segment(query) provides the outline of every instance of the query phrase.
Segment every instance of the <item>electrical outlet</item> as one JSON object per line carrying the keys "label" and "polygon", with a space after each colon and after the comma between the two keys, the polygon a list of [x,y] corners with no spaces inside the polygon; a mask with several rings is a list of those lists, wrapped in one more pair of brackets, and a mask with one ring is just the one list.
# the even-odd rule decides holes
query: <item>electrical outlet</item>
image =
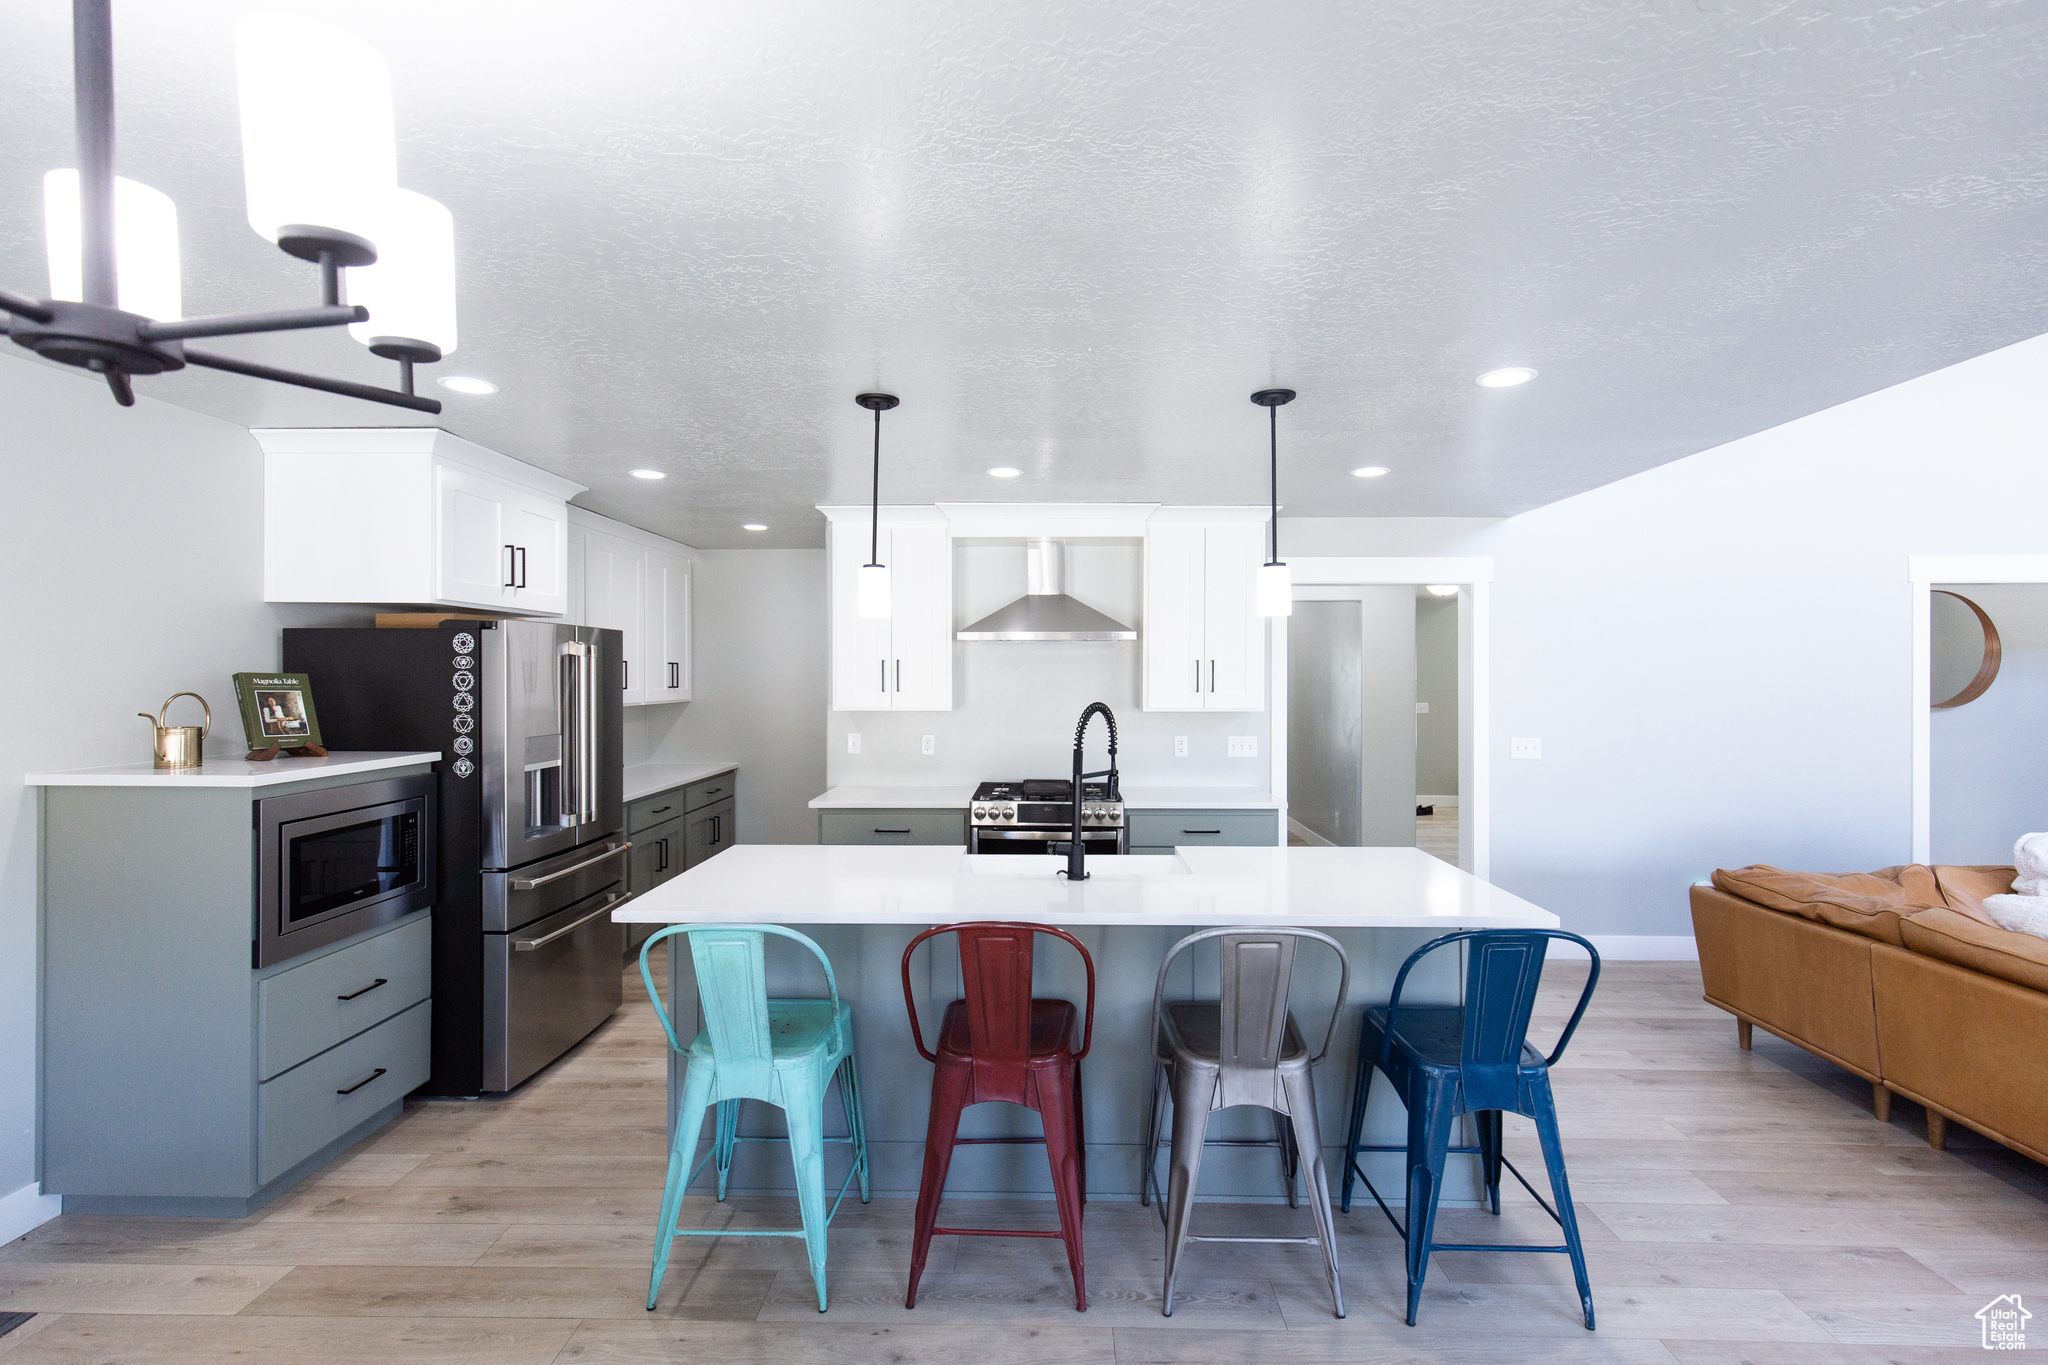
{"label": "electrical outlet", "polygon": [[1258,750],[1256,736],[1233,736],[1227,738],[1227,756],[1234,758],[1256,758]]}
{"label": "electrical outlet", "polygon": [[921,743],[921,753],[926,756],[935,755],[937,751],[936,736],[927,734],[922,736]]}
{"label": "electrical outlet", "polygon": [[1430,710],[1429,703],[1419,701],[1415,703],[1415,710],[1416,714],[1428,714]]}
{"label": "electrical outlet", "polygon": [[1189,740],[1188,736],[1175,736],[1173,742],[1173,755],[1178,758],[1187,758],[1190,753]]}
{"label": "electrical outlet", "polygon": [[1541,760],[1542,756],[1542,740],[1538,738],[1512,738],[1511,743],[1511,759]]}
{"label": "electrical outlet", "polygon": [[847,735],[847,754],[852,755],[858,755],[862,753],[862,737],[860,733],[852,732]]}

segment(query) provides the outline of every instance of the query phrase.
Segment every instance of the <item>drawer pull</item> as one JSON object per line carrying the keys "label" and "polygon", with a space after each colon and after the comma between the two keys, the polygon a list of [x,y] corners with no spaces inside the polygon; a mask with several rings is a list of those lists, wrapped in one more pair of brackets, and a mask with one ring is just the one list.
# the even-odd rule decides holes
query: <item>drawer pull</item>
{"label": "drawer pull", "polygon": [[378,1067],[368,1076],[354,1085],[336,1091],[337,1096],[345,1096],[356,1092],[387,1073],[387,1068]]}
{"label": "drawer pull", "polygon": [[723,787],[708,789],[702,794],[707,798],[722,794]]}
{"label": "drawer pull", "polygon": [[1184,835],[1197,835],[1220,836],[1222,832],[1220,829],[1204,830],[1198,830],[1184,829],[1180,832]]}
{"label": "drawer pull", "polygon": [[337,1000],[344,1002],[354,1000],[389,983],[387,978],[378,978],[369,985],[354,992],[337,996]]}
{"label": "drawer pull", "polygon": [[627,852],[633,845],[629,842],[622,842],[591,858],[537,878],[513,878],[510,883],[511,889],[518,891],[533,890],[594,866],[602,862]]}
{"label": "drawer pull", "polygon": [[616,892],[611,894],[603,904],[591,913],[569,925],[537,938],[516,938],[510,941],[514,951],[534,951],[576,931],[605,915],[614,905],[629,898]]}
{"label": "drawer pull", "polygon": [[667,805],[653,810],[649,814],[656,815],[666,813],[673,809],[672,805]]}
{"label": "drawer pull", "polygon": [[900,835],[907,836],[911,833],[911,829],[882,829],[878,828],[871,831],[875,834],[880,835]]}

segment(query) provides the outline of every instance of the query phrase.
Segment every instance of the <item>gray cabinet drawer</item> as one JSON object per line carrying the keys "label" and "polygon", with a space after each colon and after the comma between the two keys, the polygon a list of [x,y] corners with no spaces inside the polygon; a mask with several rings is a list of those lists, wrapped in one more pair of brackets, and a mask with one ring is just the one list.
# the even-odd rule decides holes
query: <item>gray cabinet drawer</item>
{"label": "gray cabinet drawer", "polygon": [[427,998],[431,991],[431,916],[426,915],[344,949],[259,980],[257,1078],[264,1081]]}
{"label": "gray cabinet drawer", "polygon": [[686,808],[684,801],[685,788],[676,788],[639,798],[628,806],[628,833],[636,836],[643,829],[681,816]]}
{"label": "gray cabinet drawer", "polygon": [[684,789],[684,811],[693,812],[718,802],[731,800],[736,796],[737,772],[730,772],[693,783]]}
{"label": "gray cabinet drawer", "polygon": [[1136,847],[1197,846],[1274,846],[1277,842],[1277,812],[1269,810],[1192,810],[1128,812],[1129,842],[1135,851]]}
{"label": "gray cabinet drawer", "polygon": [[677,875],[685,866],[685,820],[680,815],[635,833],[632,839],[633,847],[629,855],[629,890],[636,895],[646,892]]}
{"label": "gray cabinet drawer", "polygon": [[258,1182],[266,1184],[425,1082],[429,1076],[431,1055],[431,1001],[425,1001],[258,1086]]}
{"label": "gray cabinet drawer", "polygon": [[826,810],[820,812],[820,842],[824,844],[850,844],[965,845],[967,838],[967,820],[965,808],[957,810]]}

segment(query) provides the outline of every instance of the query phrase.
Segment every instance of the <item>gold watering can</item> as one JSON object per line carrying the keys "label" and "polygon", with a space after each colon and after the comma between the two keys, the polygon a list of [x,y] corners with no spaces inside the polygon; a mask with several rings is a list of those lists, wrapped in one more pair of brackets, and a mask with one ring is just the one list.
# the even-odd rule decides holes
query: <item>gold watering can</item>
{"label": "gold watering can", "polygon": [[[169,697],[154,717],[145,712],[136,714],[153,724],[154,768],[159,769],[191,769],[201,767],[203,760],[203,741],[210,732],[210,707],[201,695],[184,690]],[[191,696],[200,702],[205,712],[205,720],[203,726],[168,726],[161,723],[170,703],[183,696]]]}

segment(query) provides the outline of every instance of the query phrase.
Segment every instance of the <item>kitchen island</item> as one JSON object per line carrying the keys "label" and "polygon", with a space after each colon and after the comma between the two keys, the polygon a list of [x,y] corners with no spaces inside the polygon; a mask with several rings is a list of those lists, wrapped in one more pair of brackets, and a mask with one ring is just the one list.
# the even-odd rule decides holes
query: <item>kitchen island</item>
{"label": "kitchen island", "polygon": [[[1317,1094],[1326,1140],[1340,1143],[1349,1112],[1359,1016],[1370,1002],[1385,1002],[1400,964],[1413,948],[1439,934],[1466,928],[1558,927],[1557,916],[1413,848],[1185,848],[1170,856],[1090,858],[1090,879],[1074,885],[1057,874],[1062,857],[970,857],[959,847],[741,845],[626,904],[613,917],[625,923],[771,923],[794,927],[817,941],[831,959],[841,998],[853,1005],[876,1193],[914,1196],[921,1166],[931,1070],[912,1048],[899,965],[904,947],[923,927],[965,920],[1015,919],[1058,925],[1088,945],[1097,974],[1095,1038],[1084,1069],[1090,1196],[1136,1198],[1151,1071],[1149,1014],[1158,965],[1173,942],[1198,927],[1284,923],[1323,930],[1344,945],[1351,959],[1352,987],[1330,1056],[1318,1071]],[[954,1155],[948,1197],[1050,1194],[1042,1148],[966,1145]],[[1202,1194],[1271,1201],[1285,1199],[1274,1151],[1219,1147],[1203,1159]],[[1292,1005],[1305,1035],[1318,1037],[1339,984],[1334,954],[1307,944],[1298,959]],[[960,986],[957,955],[944,938],[915,961],[911,985],[927,1035]],[[733,1188],[767,1193],[791,1189],[785,1148],[742,1143],[734,1160]],[[1057,941],[1040,941],[1034,993],[1084,1002],[1086,977],[1075,954]],[[783,996],[823,996],[823,976],[806,953],[770,948],[770,991]],[[1456,999],[1460,957],[1447,949],[1412,977],[1403,997],[1416,1003]],[[998,1103],[969,1109],[962,1136],[1035,1135],[1036,1115]],[[1178,963],[1168,998],[1214,993],[1217,953],[1207,944]],[[671,955],[663,988],[690,1032],[698,1026],[693,974],[680,951]],[[1382,1085],[1368,1115],[1368,1140],[1399,1143],[1405,1135],[1404,1111]],[[1268,1137],[1271,1120],[1253,1110],[1218,1115],[1212,1137]],[[749,1105],[742,1132],[780,1133],[780,1117],[766,1106]],[[1401,1188],[1397,1154],[1367,1166],[1381,1188]],[[670,1097],[680,1094],[681,1059],[670,1057]],[[1333,1182],[1341,1168],[1335,1148],[1325,1154]]]}

